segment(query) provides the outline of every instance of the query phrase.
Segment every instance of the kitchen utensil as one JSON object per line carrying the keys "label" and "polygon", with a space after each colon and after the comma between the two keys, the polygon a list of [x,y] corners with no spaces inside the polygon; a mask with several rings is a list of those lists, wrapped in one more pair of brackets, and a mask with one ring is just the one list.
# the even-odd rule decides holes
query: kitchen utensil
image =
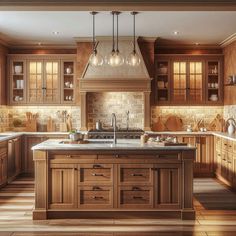
{"label": "kitchen utensil", "polygon": [[26,112],[26,119],[27,117],[26,126],[26,131],[31,132],[36,132],[37,130],[37,123],[38,113],[33,114],[30,112]]}
{"label": "kitchen utensil", "polygon": [[102,124],[100,120],[96,121],[95,128],[96,126],[96,130],[102,130]]}
{"label": "kitchen utensil", "polygon": [[165,124],[163,122],[161,117],[158,117],[158,118],[157,122],[153,123],[152,128],[153,131],[165,131],[166,129]]}
{"label": "kitchen utensil", "polygon": [[74,141],[83,140],[84,138],[84,134],[77,132],[73,133],[70,133],[69,136],[70,140]]}
{"label": "kitchen utensil", "polygon": [[222,131],[223,127],[223,117],[222,119],[221,115],[217,114],[216,116],[210,124],[208,125],[207,130],[214,131]]}
{"label": "kitchen utensil", "polygon": [[72,118],[70,114],[68,114],[66,118],[67,130],[70,131],[72,130]]}
{"label": "kitchen utensil", "polygon": [[183,122],[181,118],[177,116],[171,115],[167,118],[166,124],[165,122],[165,125],[167,129],[167,130],[172,131],[181,131],[183,128]]}

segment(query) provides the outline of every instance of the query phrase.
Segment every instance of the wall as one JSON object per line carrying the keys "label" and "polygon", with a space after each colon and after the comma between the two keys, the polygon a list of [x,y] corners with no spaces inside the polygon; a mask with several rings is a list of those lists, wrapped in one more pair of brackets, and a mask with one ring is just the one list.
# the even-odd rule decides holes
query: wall
{"label": "wall", "polygon": [[223,106],[173,106],[160,106],[162,107],[153,106],[151,110],[152,114],[151,116],[152,118],[152,124],[158,120],[158,117],[162,117],[161,118],[164,123],[170,115],[176,115],[180,117],[183,121],[183,129],[186,130],[188,124],[189,125],[193,125],[194,123],[195,122],[201,120],[199,119],[203,119],[206,127],[216,116],[218,114],[223,115]]}
{"label": "wall", "polygon": [[111,114],[116,112],[117,119],[117,123],[118,127],[122,128],[126,128],[126,113],[129,109],[130,114],[129,117],[130,118],[129,123],[129,128],[143,128],[144,116],[144,100],[143,93],[129,92],[107,92],[105,93],[88,93],[87,97],[88,115],[88,129],[95,128],[95,124],[99,119],[103,123],[104,127],[110,127],[111,119]]}

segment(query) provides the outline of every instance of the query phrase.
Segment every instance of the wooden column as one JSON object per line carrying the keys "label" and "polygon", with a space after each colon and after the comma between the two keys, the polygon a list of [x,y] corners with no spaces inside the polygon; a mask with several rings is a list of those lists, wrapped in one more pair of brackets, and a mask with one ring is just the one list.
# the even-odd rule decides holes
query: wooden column
{"label": "wooden column", "polygon": [[83,131],[87,131],[87,104],[86,99],[87,95],[86,97],[87,93],[85,92],[80,92],[80,97],[81,105],[80,110],[81,108],[80,112],[81,122],[81,126],[80,130]]}
{"label": "wooden column", "polygon": [[34,151],[35,172],[35,208],[33,212],[33,220],[43,220],[47,219],[47,211],[48,195],[47,191],[48,187],[48,169],[47,152],[45,151]]}
{"label": "wooden column", "polygon": [[144,92],[144,129],[145,131],[149,131],[151,130],[150,126],[151,122],[150,116],[151,118],[150,100],[150,92]]}
{"label": "wooden column", "polygon": [[182,153],[183,157],[181,158],[183,159],[182,166],[182,219],[185,220],[190,220],[195,219],[195,212],[193,208],[193,163],[195,152],[191,151],[186,151]]}

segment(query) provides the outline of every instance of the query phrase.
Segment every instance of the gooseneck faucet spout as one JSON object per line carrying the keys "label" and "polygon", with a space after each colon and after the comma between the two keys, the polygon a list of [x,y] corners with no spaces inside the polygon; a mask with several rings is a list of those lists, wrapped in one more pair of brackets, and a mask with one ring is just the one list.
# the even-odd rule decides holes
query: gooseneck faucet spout
{"label": "gooseneck faucet spout", "polygon": [[112,128],[113,126],[114,131],[113,140],[113,144],[117,144],[116,131],[116,117],[115,113],[112,113],[111,124]]}

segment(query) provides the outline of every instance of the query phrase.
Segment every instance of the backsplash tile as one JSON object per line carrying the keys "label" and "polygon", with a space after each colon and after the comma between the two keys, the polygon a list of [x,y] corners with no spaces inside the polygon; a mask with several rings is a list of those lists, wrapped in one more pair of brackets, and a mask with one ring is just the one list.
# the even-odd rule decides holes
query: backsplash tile
{"label": "backsplash tile", "polygon": [[88,115],[88,128],[91,129],[95,128],[96,121],[100,120],[104,127],[110,127],[111,119],[111,114],[115,112],[117,119],[117,126],[121,128],[126,128],[126,112],[129,111],[129,128],[143,128],[144,116],[144,100],[143,93],[131,92],[104,92],[102,93],[88,93],[87,97]]}
{"label": "backsplash tile", "polygon": [[205,126],[206,126],[215,118],[217,114],[223,115],[223,106],[158,106],[153,106],[151,109],[151,118],[152,124],[158,120],[158,117],[161,117],[163,122],[165,122],[169,115],[175,115],[180,117],[183,121],[183,129],[185,130],[187,129],[187,125],[193,125],[196,120],[199,121],[197,120],[203,119],[204,121]]}
{"label": "backsplash tile", "polygon": [[227,119],[232,117],[232,118],[236,119],[236,105],[227,105],[225,106],[224,107],[224,117],[227,121]]}
{"label": "backsplash tile", "polygon": [[3,132],[9,130],[9,110],[7,106],[0,106],[0,132]]}

